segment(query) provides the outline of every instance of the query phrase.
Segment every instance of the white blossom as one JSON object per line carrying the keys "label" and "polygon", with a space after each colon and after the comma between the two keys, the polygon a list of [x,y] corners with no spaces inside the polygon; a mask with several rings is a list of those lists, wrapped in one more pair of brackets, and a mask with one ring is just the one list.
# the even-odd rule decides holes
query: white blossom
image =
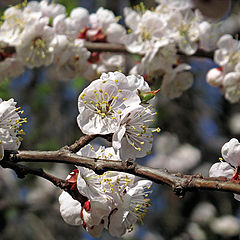
{"label": "white blossom", "polygon": [[240,46],[239,41],[235,40],[231,35],[227,34],[225,34],[219,39],[217,43],[218,49],[215,51],[214,56],[214,61],[222,67],[224,67],[223,68],[225,72],[229,72],[233,70],[237,63],[239,62],[240,58]]}
{"label": "white blossom", "polygon": [[229,163],[233,166],[236,167],[240,166],[240,145],[239,141],[235,138],[232,138],[231,140],[223,145],[221,152],[223,157],[225,161]]}
{"label": "white blossom", "polygon": [[125,8],[124,11],[126,25],[130,27],[131,31],[129,34],[124,37],[124,43],[129,52],[135,53],[144,54],[151,48],[154,41],[157,40],[161,41],[162,37],[164,42],[164,32],[166,25],[166,23],[160,18],[159,17],[157,13],[149,11],[150,10],[145,11],[142,15],[128,8]]}
{"label": "white blossom", "polygon": [[193,83],[193,76],[191,72],[185,71],[188,70],[191,68],[189,65],[185,64],[181,64],[172,70],[174,71],[165,74],[163,80],[161,87],[162,93],[170,99],[176,98],[182,95],[183,91],[184,91],[191,87]]}
{"label": "white blossom", "polygon": [[235,103],[239,101],[240,97],[240,72],[230,72],[226,74],[223,80],[224,94],[225,98],[232,103]]}
{"label": "white blossom", "polygon": [[225,74],[223,72],[222,68],[220,67],[216,68],[213,68],[209,70],[206,76],[206,81],[211,85],[215,87],[221,87],[223,84],[223,82]]}
{"label": "white blossom", "polygon": [[[230,141],[224,144],[221,151],[223,157],[226,162],[222,162],[213,164],[209,171],[209,176],[212,177],[221,177],[221,176],[234,180],[239,181],[240,179],[240,159],[239,155],[240,149],[240,144],[237,139],[233,138]],[[239,194],[234,194],[234,198],[240,202],[240,198]]]}
{"label": "white blossom", "polygon": [[118,130],[115,131],[113,135],[113,146],[115,149],[120,151],[120,157],[123,161],[129,158],[134,159],[137,157],[143,157],[151,153],[152,141],[153,136],[152,135],[152,130],[148,127],[153,121],[153,115],[156,113],[152,113],[151,110],[140,105],[134,105],[127,108],[122,112],[120,125]]}
{"label": "white blossom", "polygon": [[2,49],[1,46],[1,42],[0,44],[0,48],[2,51],[0,54],[1,61],[0,62],[0,73],[1,71],[0,81],[1,81],[7,78],[12,78],[16,77],[20,75],[24,72],[24,68],[23,64],[17,56],[17,54],[15,53],[11,53],[7,52],[6,47],[9,47],[4,44],[3,45]]}
{"label": "white blossom", "polygon": [[24,134],[23,130],[21,129],[22,123],[26,122],[26,118],[20,118],[19,113],[20,115],[23,111],[19,110],[22,108],[16,108],[16,102],[12,99],[7,100],[9,101],[3,101],[0,97],[0,139],[1,159],[3,156],[3,150],[16,150],[20,147],[20,142],[22,139],[20,135]]}
{"label": "white blossom", "polygon": [[131,69],[130,73],[135,74],[142,74],[146,75],[146,78],[151,80],[153,78],[159,76],[161,76],[168,72],[171,72],[173,68],[172,66],[177,64],[178,57],[176,53],[177,53],[177,51],[175,45],[176,44],[170,43],[167,39],[164,43],[164,41],[158,42],[160,41],[156,41],[149,50],[146,51],[146,53],[139,64],[137,64]]}
{"label": "white blossom", "polygon": [[[105,227],[111,235],[121,237],[128,229],[129,231],[133,228],[133,224],[138,220],[142,221],[150,204],[149,195],[152,182],[148,180],[139,180],[133,175],[125,173],[108,171],[101,175],[96,175],[93,171],[83,167],[79,167],[75,170],[66,178],[68,182],[73,184],[71,189],[74,189],[75,184],[77,184],[77,190],[84,200],[80,203],[72,198],[68,193],[64,192],[59,196],[60,210],[62,216],[66,222],[72,225],[81,225],[94,237],[99,237]],[[85,145],[77,154],[81,156],[95,158],[117,161],[119,161],[119,155],[115,153],[113,148],[100,147],[95,149],[90,145]]]}
{"label": "white blossom", "polygon": [[96,77],[96,73],[92,67],[87,61],[90,56],[90,52],[84,47],[84,41],[80,39],[75,39],[73,43],[70,43],[65,35],[59,35],[56,37],[57,45],[58,46],[56,49],[54,59],[53,61],[55,65],[54,65],[56,76],[61,80],[71,79],[77,77],[84,77],[88,79],[93,79]]}
{"label": "white blossom", "polygon": [[50,65],[53,61],[54,56],[54,52],[56,45],[55,38],[54,40],[55,35],[53,29],[47,25],[46,19],[40,19],[39,21],[34,23],[30,25],[25,28],[21,35],[21,42],[17,46],[16,50],[18,55],[24,62],[27,67],[31,68]]}
{"label": "white blossom", "polygon": [[99,61],[98,61],[94,64],[93,62],[93,67],[97,73],[102,73],[112,71],[120,70],[124,70],[125,58],[122,54],[114,54],[112,53],[104,52],[100,54],[99,55]]}
{"label": "white blossom", "polygon": [[35,1],[28,2],[27,6],[24,9],[24,13],[33,13],[35,14],[40,13],[41,15],[41,17],[48,17],[49,19],[53,19],[57,16],[61,14],[66,14],[66,10],[64,6],[63,5],[51,2],[50,4],[48,0],[43,0],[39,2]]}
{"label": "white blossom", "polygon": [[79,7],[77,7],[72,10],[69,17],[68,16],[67,18],[65,14],[60,14],[53,19],[53,23],[52,24],[54,29],[57,35],[58,34],[65,35],[70,41],[74,41],[75,39],[80,37],[82,32],[86,31],[89,27],[89,14],[87,10],[83,8]]}
{"label": "white blossom", "polygon": [[199,30],[199,26],[200,18],[196,13],[189,9],[186,13],[182,14],[179,12],[175,14],[170,23],[173,29],[173,34],[172,32],[173,37],[176,41],[181,51],[182,51],[188,55],[191,55],[195,53],[198,48],[198,44],[197,42],[199,38],[200,31]]}
{"label": "white blossom", "polygon": [[77,119],[78,124],[83,133],[88,134],[106,134],[115,132],[118,128],[120,123],[120,117],[122,110],[131,104],[137,103],[136,104],[140,103],[140,99],[136,93],[129,90],[119,88],[116,82],[120,81],[120,79],[115,79],[115,81],[108,79],[105,80],[99,79],[94,81],[86,88],[83,91],[80,95],[78,101],[78,106],[80,114]]}
{"label": "white blossom", "polygon": [[200,48],[206,51],[210,51],[215,49],[217,44],[217,42],[221,35],[221,26],[220,22],[219,24],[209,23],[208,21],[204,21],[199,24],[199,48]]}
{"label": "white blossom", "polygon": [[120,194],[122,203],[114,209],[109,219],[109,232],[112,236],[121,237],[127,230],[130,231],[132,230],[133,226],[138,220],[142,221],[142,220],[145,215],[150,204],[150,199],[148,198],[149,190],[151,186],[152,182],[148,180],[140,180],[135,183],[131,188],[125,188]]}
{"label": "white blossom", "polygon": [[156,2],[160,4],[160,5],[165,7],[169,10],[176,11],[181,11],[189,9],[192,7],[192,2],[189,0],[182,1],[176,0],[156,0]]}
{"label": "white blossom", "polygon": [[114,72],[103,73],[99,78],[105,81],[110,80],[115,81],[115,82],[119,89],[124,89],[132,91],[134,91],[136,94],[138,89],[142,91],[149,91],[151,90],[148,84],[141,75],[133,75],[125,76],[123,73],[116,71]]}

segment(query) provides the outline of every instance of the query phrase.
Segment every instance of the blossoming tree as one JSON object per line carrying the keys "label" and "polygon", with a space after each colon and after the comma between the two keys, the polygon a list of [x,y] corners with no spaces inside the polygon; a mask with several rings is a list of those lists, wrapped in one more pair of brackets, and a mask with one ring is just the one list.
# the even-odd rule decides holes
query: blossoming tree
{"label": "blossoming tree", "polygon": [[[63,190],[59,197],[60,213],[65,222],[71,225],[81,225],[93,238],[98,238],[106,232],[113,237],[123,237],[133,230],[137,221],[142,222],[151,204],[150,198],[153,191],[153,183],[169,185],[179,198],[189,191],[204,190],[233,192],[235,200],[240,200],[240,162],[239,154],[240,144],[236,138],[218,141],[223,144],[221,161],[208,167],[209,177],[198,171],[191,172],[201,161],[201,152],[195,147],[201,145],[204,153],[204,145],[197,137],[194,146],[188,143],[181,144],[176,134],[166,132],[175,130],[194,135],[197,127],[203,124],[202,132],[198,132],[207,146],[211,145],[201,135],[208,134],[207,125],[202,117],[197,125],[195,121],[201,109],[209,110],[206,106],[200,108],[193,84],[197,77],[194,64],[202,64],[205,58],[212,58],[217,65],[211,65],[204,76],[207,83],[219,89],[226,100],[224,104],[239,103],[240,55],[240,43],[232,35],[237,28],[240,17],[239,13],[231,15],[234,4],[229,0],[221,20],[214,21],[205,16],[196,6],[198,1],[158,0],[154,9],[147,9],[142,2],[134,8],[124,7],[125,25],[121,25],[112,11],[100,7],[96,12],[90,14],[86,8],[76,7],[67,12],[64,5],[43,0],[39,2],[32,1],[9,7],[4,11],[0,28],[0,89],[0,94],[23,80],[29,78],[23,93],[20,88],[18,98],[22,101],[23,107],[16,107],[16,102],[12,97],[0,96],[0,169],[11,168],[20,179],[29,174],[44,178]],[[49,143],[43,152],[40,147],[35,151],[30,138],[25,142],[25,131],[29,135],[34,134],[28,125],[41,129],[37,134],[39,138],[54,135],[60,139],[70,133],[70,127],[64,128],[63,122],[67,119],[58,112],[63,108],[70,124],[77,122],[74,135],[76,142],[62,141],[60,146],[51,150]],[[234,236],[240,233],[240,224],[233,216],[224,216],[222,221],[216,218],[210,228],[215,233],[224,236]],[[60,163],[73,166],[67,177],[57,177],[40,168],[35,168],[29,163]],[[202,232],[200,213],[191,215],[195,222],[188,226],[186,231],[193,239],[197,239],[195,232]],[[25,104],[40,112],[46,111],[39,123],[23,112]],[[198,209],[207,209],[205,225],[215,218],[214,207],[208,203]],[[61,99],[61,92],[79,107],[72,109]],[[48,117],[54,122],[46,132],[41,133]],[[230,234],[220,224],[235,226]],[[77,84],[75,91],[63,92],[71,85]],[[40,90],[46,94],[44,99],[35,92],[41,86]],[[236,135],[240,134],[240,127],[233,123]],[[140,166],[138,158],[144,158],[145,163]],[[22,141],[25,150],[19,150]],[[74,94],[75,101],[69,97]],[[32,113],[26,105],[26,111]],[[152,146],[157,141],[157,148]],[[77,116],[72,116],[77,110]]]}

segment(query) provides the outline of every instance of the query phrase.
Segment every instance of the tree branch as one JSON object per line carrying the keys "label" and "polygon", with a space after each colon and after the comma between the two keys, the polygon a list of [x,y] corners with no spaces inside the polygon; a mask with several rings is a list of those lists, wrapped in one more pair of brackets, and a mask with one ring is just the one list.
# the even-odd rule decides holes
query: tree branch
{"label": "tree branch", "polygon": [[[109,43],[96,43],[85,41],[84,45],[89,51],[96,52],[111,52],[127,54],[131,54],[125,47],[125,46],[121,44]],[[196,53],[194,55],[190,55],[191,58],[191,56],[198,57],[204,57],[213,59],[213,52],[207,52],[200,49],[198,49]],[[7,47],[2,49],[6,52],[12,54],[16,52],[16,51],[15,47],[11,46],[9,46]],[[180,51],[178,51],[178,54],[183,56],[187,56],[186,54]],[[0,62],[3,61],[0,56]]]}
{"label": "tree branch", "polygon": [[[125,54],[130,53],[125,47],[125,46],[121,44],[107,43],[97,43],[89,42],[85,41],[84,45],[89,51],[102,52],[112,52],[123,53]],[[189,57],[193,56],[198,57],[202,57],[209,58],[213,59],[214,52],[207,52],[203,50],[199,49],[198,49],[196,53],[194,55],[190,55]],[[178,54],[184,56],[189,56],[184,53],[180,51],[178,51]]]}
{"label": "tree branch", "polygon": [[42,177],[49,180],[55,185],[60,187],[65,190],[65,186],[63,180],[56,180],[49,175],[47,175],[41,170],[31,170],[24,166],[18,164],[18,162],[39,162],[60,163],[73,164],[79,166],[83,166],[94,170],[97,174],[101,174],[106,171],[112,170],[130,173],[135,175],[141,177],[151,180],[156,183],[160,184],[164,184],[172,188],[179,198],[184,196],[185,192],[199,190],[208,190],[232,192],[240,194],[240,184],[223,177],[217,178],[203,177],[200,175],[186,175],[178,173],[170,173],[164,169],[156,169],[140,165],[132,161],[120,161],[97,159],[82,157],[70,152],[67,148],[63,148],[57,151],[20,151],[17,153],[10,153],[7,159],[6,156],[0,163],[4,167],[8,167],[16,171],[19,171],[19,167],[23,169],[23,174],[24,176],[29,173]]}
{"label": "tree branch", "polygon": [[97,137],[99,136],[95,134],[96,135],[85,135],[80,138],[79,139],[74,142],[76,143],[74,143],[68,147],[65,148],[68,148],[68,150],[74,153],[78,152],[82,147],[86,145],[90,142]]}

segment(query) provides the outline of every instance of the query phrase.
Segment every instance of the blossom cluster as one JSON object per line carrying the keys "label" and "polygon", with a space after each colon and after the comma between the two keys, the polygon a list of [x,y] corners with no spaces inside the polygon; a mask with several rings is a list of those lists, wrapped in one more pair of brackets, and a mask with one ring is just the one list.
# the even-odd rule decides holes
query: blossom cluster
{"label": "blossom cluster", "polygon": [[[63,218],[68,224],[75,225],[81,225],[94,237],[99,237],[104,229],[107,229],[112,236],[120,237],[128,231],[133,230],[133,225],[137,220],[141,221],[146,213],[150,204],[149,194],[151,193],[150,189],[152,182],[148,180],[140,180],[133,175],[125,173],[108,171],[101,175],[94,174],[94,171],[83,167],[78,167],[68,176],[67,181],[72,184],[71,191],[75,192],[75,199],[72,198],[70,194],[63,191],[59,198],[60,206],[60,211]],[[81,156],[85,156],[110,160],[121,160],[115,152],[113,148],[108,148],[102,147],[95,149],[90,145],[85,145],[77,154]]]}
{"label": "blossom cluster", "polygon": [[[220,158],[221,162],[213,164],[209,171],[209,176],[212,177],[218,177],[222,176],[233,180],[239,182],[240,178],[240,145],[239,141],[235,138],[232,138],[230,141],[224,144],[221,151],[222,153],[223,159]],[[240,201],[240,195],[238,194],[234,194],[234,198]]]}
{"label": "blossom cluster", "polygon": [[[103,73],[99,78],[86,87],[80,95],[78,101],[79,114],[77,120],[79,126],[83,133],[88,134],[100,134],[102,135],[111,134],[112,138],[112,147],[106,148],[102,146],[96,149],[91,145],[87,145],[80,150],[77,154],[81,156],[114,161],[123,161],[129,159],[135,160],[138,157],[143,157],[150,153],[152,145],[152,131],[159,131],[159,129],[152,129],[148,126],[153,122],[155,113],[150,103],[154,99],[150,99],[159,91],[151,91],[148,85],[141,76],[126,76],[120,72]],[[82,225],[92,236],[96,237],[100,236],[103,229],[107,229],[112,236],[120,237],[128,230],[132,229],[134,223],[138,220],[142,221],[147,209],[150,205],[148,195],[152,182],[147,180],[140,180],[133,175],[119,172],[107,172],[100,176],[96,174],[91,170],[79,166],[69,177],[67,180],[75,185],[71,189],[75,197],[77,192],[78,198],[73,199],[67,192],[63,192],[59,198],[60,204],[60,211],[65,221],[70,224],[75,225]]]}
{"label": "blossom cluster", "polygon": [[89,52],[84,46],[84,41],[99,42],[122,43],[121,38],[126,32],[124,28],[120,25],[112,12],[103,8],[99,8],[97,12],[93,14],[89,14],[87,10],[83,8],[77,8],[73,9],[69,17],[67,17],[66,10],[62,4],[50,3],[46,0],[40,2],[32,1],[19,6],[11,7],[4,12],[3,21],[0,28],[0,38],[1,58],[0,69],[6,73],[0,79],[8,77],[16,77],[24,71],[24,67],[32,68],[37,67],[53,65],[56,71],[58,78],[63,79],[73,78],[77,76],[83,76],[90,79],[96,78],[99,72],[114,70],[123,67],[123,56],[117,56],[110,53],[105,53]]}
{"label": "blossom cluster", "polygon": [[20,107],[16,109],[16,102],[14,102],[14,99],[10,99],[7,101],[3,101],[0,97],[0,161],[4,156],[4,150],[17,150],[19,147],[22,139],[21,135],[25,134],[24,133],[24,132],[21,128],[22,124],[27,121],[26,118],[21,118],[19,114],[22,114],[23,112]]}
{"label": "blossom cluster", "polygon": [[214,54],[214,61],[220,66],[209,70],[207,76],[207,80],[209,84],[213,86],[218,87],[222,90],[226,99],[232,103],[237,103],[240,99],[240,43],[237,39],[236,41],[231,35],[227,34],[221,37],[217,43],[218,48]]}
{"label": "blossom cluster", "polygon": [[178,49],[188,55],[194,54],[200,48],[208,51],[213,49],[220,34],[217,27],[209,22],[196,10],[192,10],[190,1],[179,1],[159,0],[156,9],[147,11],[141,3],[135,10],[125,7],[125,23],[128,28],[128,33],[111,11],[101,8],[91,14],[85,9],[80,7],[73,9],[68,17],[64,5],[42,0],[41,2],[33,1],[9,8],[4,12],[3,21],[0,27],[0,70],[5,73],[1,75],[1,79],[8,77],[15,77],[24,72],[25,67],[32,68],[51,65],[58,79],[71,79],[77,77],[84,77],[88,79],[96,79],[102,72],[124,70],[125,58],[122,54],[115,54],[108,52],[90,52],[84,46],[85,41],[96,43],[112,43],[123,44],[129,52],[140,55],[140,62],[134,64],[130,71],[131,74],[141,74],[150,79],[158,77],[162,79],[162,93],[170,99],[178,97],[193,84],[193,78],[190,65],[184,63],[177,51]]}
{"label": "blossom cluster", "polygon": [[145,94],[154,95],[156,91],[151,91],[147,83],[143,77],[133,75],[125,76],[122,72],[115,72],[103,73],[100,78],[92,82],[80,95],[78,101],[79,114],[77,120],[79,126],[84,134],[112,134],[112,145],[115,151],[119,151],[120,157],[123,161],[130,158],[134,159],[139,157],[143,157],[150,153],[152,145],[153,131],[159,131],[159,129],[152,130],[149,126],[154,120],[155,113],[153,110],[153,106],[147,102],[142,104],[143,95]]}

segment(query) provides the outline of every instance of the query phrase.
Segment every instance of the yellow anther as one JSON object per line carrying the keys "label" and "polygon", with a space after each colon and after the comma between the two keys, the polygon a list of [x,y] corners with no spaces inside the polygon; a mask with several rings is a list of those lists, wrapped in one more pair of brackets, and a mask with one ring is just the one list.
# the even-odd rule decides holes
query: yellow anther
{"label": "yellow anther", "polygon": [[85,100],[84,103],[85,104],[88,102]]}
{"label": "yellow anther", "polygon": [[93,104],[95,102],[91,101],[90,100],[90,104]]}
{"label": "yellow anther", "polygon": [[95,93],[98,91],[95,89],[94,92]]}
{"label": "yellow anther", "polygon": [[102,93],[103,93],[102,89],[99,89],[99,92]]}
{"label": "yellow anther", "polygon": [[152,132],[160,132],[162,130],[159,128],[152,130]]}
{"label": "yellow anther", "polygon": [[119,89],[118,92],[121,93],[122,91],[123,90]]}
{"label": "yellow anther", "polygon": [[104,117],[107,115],[104,113],[102,113],[101,116]]}
{"label": "yellow anther", "polygon": [[124,101],[128,99],[127,98],[123,98]]}
{"label": "yellow anther", "polygon": [[114,116],[112,117],[113,121],[116,117]]}
{"label": "yellow anther", "polygon": [[101,113],[101,110],[98,110],[97,113]]}
{"label": "yellow anther", "polygon": [[141,150],[140,146],[139,148],[137,148],[138,151],[142,151]]}
{"label": "yellow anther", "polygon": [[144,142],[141,142],[141,145],[144,145]]}
{"label": "yellow anther", "polygon": [[118,81],[118,79],[115,79],[116,84]]}
{"label": "yellow anther", "polygon": [[123,112],[120,110],[116,113],[121,114]]}

